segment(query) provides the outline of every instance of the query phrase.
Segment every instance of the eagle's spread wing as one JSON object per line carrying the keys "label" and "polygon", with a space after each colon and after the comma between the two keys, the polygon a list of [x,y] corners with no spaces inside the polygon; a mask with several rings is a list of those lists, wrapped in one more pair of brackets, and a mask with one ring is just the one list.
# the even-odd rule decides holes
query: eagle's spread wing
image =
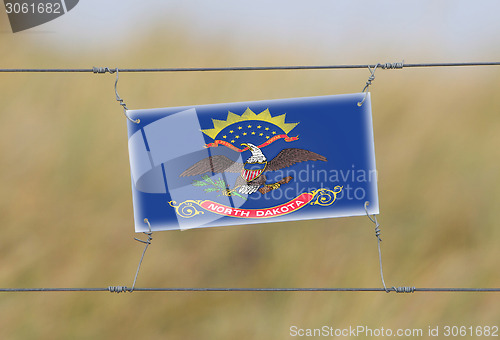
{"label": "eagle's spread wing", "polygon": [[208,157],[199,161],[179,175],[180,177],[200,175],[209,172],[218,173],[227,172],[238,173],[242,171],[244,164],[239,162],[235,162],[231,160],[225,156],[221,155],[217,155]]}
{"label": "eagle's spread wing", "polygon": [[288,167],[299,162],[308,161],[315,161],[319,160],[323,161],[327,161],[326,157],[310,151],[302,149],[293,148],[284,149],[267,164],[266,171],[275,171],[283,168]]}

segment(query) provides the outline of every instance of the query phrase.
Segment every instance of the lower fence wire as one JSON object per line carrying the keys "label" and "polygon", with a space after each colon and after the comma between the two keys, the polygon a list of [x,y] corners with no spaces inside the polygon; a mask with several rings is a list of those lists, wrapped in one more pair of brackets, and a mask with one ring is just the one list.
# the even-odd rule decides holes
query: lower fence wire
{"label": "lower fence wire", "polygon": [[383,288],[231,288],[201,288],[178,288],[174,287],[158,288],[141,288],[135,287],[140,268],[149,245],[151,244],[152,236],[151,226],[147,218],[143,221],[148,224],[148,232],[143,232],[149,238],[145,241],[135,238],[139,242],[145,243],[145,247],[138,265],[131,289],[125,286],[110,286],[106,288],[0,288],[0,293],[29,292],[109,292],[114,293],[131,292],[384,292],[388,293],[392,292],[401,293],[428,292],[470,292],[474,293],[479,292],[495,292],[500,293],[500,288],[427,288],[405,287],[395,287],[387,288],[384,279],[382,267],[382,261],[380,243],[382,241],[380,237],[380,226],[375,216],[371,217],[368,212],[367,207],[370,202],[365,202],[365,210],[367,215],[370,219],[376,225],[375,229],[378,245],[380,272]]}
{"label": "lower fence wire", "polygon": [[[174,288],[140,288],[136,287],[133,292],[386,292],[385,288]],[[75,292],[113,292],[117,293],[130,291],[127,287],[117,286],[111,286],[106,288],[0,288],[0,292]],[[495,292],[500,293],[500,288],[414,288],[411,292]],[[396,290],[394,292],[400,292]]]}

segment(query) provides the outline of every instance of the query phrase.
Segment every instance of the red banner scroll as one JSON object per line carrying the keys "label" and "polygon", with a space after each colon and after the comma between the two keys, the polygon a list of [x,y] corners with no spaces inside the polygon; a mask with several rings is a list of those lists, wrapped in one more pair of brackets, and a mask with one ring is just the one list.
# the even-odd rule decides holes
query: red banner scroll
{"label": "red banner scroll", "polygon": [[[214,147],[218,147],[219,145],[223,145],[235,151],[242,152],[248,150],[248,146],[242,149],[240,149],[226,141],[220,140],[216,140],[212,143],[207,144],[206,143],[205,148]],[[283,139],[287,142],[290,142],[295,141],[299,139],[299,137],[289,137],[285,134],[281,134],[273,137],[262,144],[257,146],[260,148],[264,147],[270,144],[279,139]]]}
{"label": "red banner scroll", "polygon": [[303,193],[294,199],[281,205],[275,207],[260,209],[241,209],[233,208],[208,200],[204,201],[199,204],[202,208],[213,213],[230,217],[251,218],[266,218],[284,215],[295,211],[305,206],[313,199],[314,195],[311,193]]}

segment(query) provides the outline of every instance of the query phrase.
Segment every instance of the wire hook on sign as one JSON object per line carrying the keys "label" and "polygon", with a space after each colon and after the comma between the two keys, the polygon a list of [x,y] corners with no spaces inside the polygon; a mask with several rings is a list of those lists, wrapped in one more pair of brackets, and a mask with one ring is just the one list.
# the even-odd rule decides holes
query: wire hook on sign
{"label": "wire hook on sign", "polygon": [[117,67],[115,70],[116,74],[116,78],[114,87],[115,89],[116,99],[123,108],[125,117],[130,121],[137,124],[140,123],[140,119],[138,119],[134,120],[129,117],[127,113],[128,107],[127,109],[126,105],[123,100],[119,95],[117,91],[117,85],[119,78],[119,72]]}
{"label": "wire hook on sign", "polygon": [[128,116],[127,111],[128,109],[124,101],[119,95],[117,91],[117,86],[119,78],[119,68],[111,69],[107,67],[93,67],[92,71],[94,72],[92,73],[98,73],[102,74],[105,73],[109,73],[111,74],[116,73],[116,78],[114,86],[116,99],[123,108],[125,117],[130,121],[137,124],[140,123],[140,119],[133,120]]}
{"label": "wire hook on sign", "polygon": [[151,243],[152,239],[152,234],[151,225],[148,219],[146,218],[145,217],[144,221],[148,226],[148,232],[142,232],[148,237],[146,241],[136,238],[134,238],[135,240],[145,244],[145,247],[142,254],[134,279],[133,284],[130,290],[128,291],[133,292],[135,287],[135,286],[139,272],[143,259],[148,247]]}
{"label": "wire hook on sign", "polygon": [[385,291],[389,293],[389,291],[386,286],[383,274],[382,262],[381,249],[380,244],[382,240],[380,236],[381,232],[380,227],[380,225],[377,220],[375,215],[373,215],[373,217],[370,216],[367,208],[369,204],[369,201],[365,201],[364,207],[366,214],[371,221],[375,224],[375,235],[377,238],[378,246],[379,260],[380,270],[380,274],[383,286]]}
{"label": "wire hook on sign", "polygon": [[372,223],[373,222],[375,225],[375,236],[377,237],[378,249],[379,258],[380,274],[383,287],[386,293],[390,293],[392,291],[398,293],[414,293],[416,289],[415,287],[396,287],[392,286],[389,290],[386,286],[383,273],[381,250],[380,244],[382,240],[380,236],[381,233],[380,226],[375,215],[370,216],[367,208],[369,204],[369,201],[365,201],[364,207],[366,214]]}
{"label": "wire hook on sign", "polygon": [[139,272],[146,252],[152,240],[152,234],[151,225],[148,219],[146,217],[143,222],[148,224],[148,232],[142,232],[149,237],[145,241],[137,238],[133,238],[137,241],[145,244],[145,248],[144,249],[137,268],[133,283],[131,289],[126,286],[110,286],[106,289],[110,292],[115,293],[129,292],[131,293],[134,291]]}
{"label": "wire hook on sign", "polygon": [[368,68],[371,74],[366,82],[366,83],[362,91],[362,93],[365,93],[363,100],[357,103],[358,106],[362,106],[365,101],[367,97],[368,91],[367,91],[372,82],[375,78],[375,72],[377,68],[380,64],[376,64],[373,69],[368,64]]}
{"label": "wire hook on sign", "polygon": [[361,93],[365,93],[363,100],[357,103],[358,106],[362,106],[365,101],[367,97],[368,91],[369,86],[373,83],[372,82],[375,78],[375,72],[378,67],[379,67],[385,70],[386,69],[402,69],[404,66],[404,60],[401,62],[389,63],[385,63],[381,64],[379,63],[373,66],[373,69],[370,64],[369,66],[368,64],[368,68],[371,74],[366,82],[364,87]]}

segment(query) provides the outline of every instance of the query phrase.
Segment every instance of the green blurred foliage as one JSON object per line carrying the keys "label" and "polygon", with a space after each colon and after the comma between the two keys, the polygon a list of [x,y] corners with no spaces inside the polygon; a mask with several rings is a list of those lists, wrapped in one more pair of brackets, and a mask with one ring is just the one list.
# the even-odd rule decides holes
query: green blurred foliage
{"label": "green blurred foliage", "polygon": [[[0,226],[0,287],[104,287],[110,285],[130,285],[143,247],[134,239],[125,117],[114,98],[112,75],[74,74],[5,74],[0,74]],[[499,70],[491,68],[469,68],[378,70],[371,90],[379,186],[385,276],[388,286],[447,287],[499,287],[500,278],[498,269],[500,233],[496,217],[500,199],[498,148],[500,144]],[[410,295],[367,293],[137,293],[129,294],[91,293],[0,293],[0,339],[280,339],[289,337],[289,327],[356,326],[427,329],[428,325],[499,325],[498,294],[415,293]],[[142,267],[138,282],[139,287],[380,287],[377,247],[372,225],[366,217],[357,217],[172,232],[156,232]],[[319,71],[147,74],[120,74],[119,92],[131,109],[322,95],[360,92],[369,74],[367,70]],[[92,67],[205,66],[244,65],[244,54],[223,43],[190,46],[189,35],[177,29],[175,37],[158,40],[154,34],[140,45],[120,47],[105,54],[64,55],[36,42],[36,37],[0,34],[1,67]],[[289,55],[270,49],[251,65],[299,64],[308,58],[306,52]]]}

